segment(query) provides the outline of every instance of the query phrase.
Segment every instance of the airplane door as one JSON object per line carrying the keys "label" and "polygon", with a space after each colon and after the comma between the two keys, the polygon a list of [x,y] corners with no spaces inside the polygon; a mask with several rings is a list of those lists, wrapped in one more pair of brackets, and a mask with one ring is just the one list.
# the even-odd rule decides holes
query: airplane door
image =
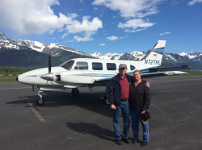
{"label": "airplane door", "polygon": [[84,61],[80,61],[76,62],[76,63],[74,67],[74,70],[76,74],[75,73],[76,78],[76,82],[78,83],[87,84],[91,84],[92,82],[91,78],[92,78],[90,73],[88,63]]}

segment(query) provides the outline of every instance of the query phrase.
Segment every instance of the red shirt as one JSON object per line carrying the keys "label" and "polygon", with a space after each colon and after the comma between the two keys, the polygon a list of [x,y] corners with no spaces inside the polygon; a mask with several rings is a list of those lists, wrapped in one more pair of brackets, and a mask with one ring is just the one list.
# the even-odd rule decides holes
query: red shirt
{"label": "red shirt", "polygon": [[127,78],[126,75],[123,79],[121,78],[120,78],[121,92],[121,98],[119,99],[128,99],[129,97],[129,83]]}

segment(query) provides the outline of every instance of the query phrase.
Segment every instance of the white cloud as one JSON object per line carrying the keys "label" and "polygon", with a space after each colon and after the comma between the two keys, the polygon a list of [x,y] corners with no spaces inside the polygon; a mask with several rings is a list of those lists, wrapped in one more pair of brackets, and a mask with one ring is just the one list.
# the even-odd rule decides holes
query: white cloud
{"label": "white cloud", "polygon": [[98,46],[104,46],[106,44],[103,43]]}
{"label": "white cloud", "polygon": [[65,32],[61,38],[62,39],[66,37],[67,36],[69,35],[66,33]]}
{"label": "white cloud", "polygon": [[[141,19],[133,19],[129,20],[125,23],[120,22],[118,25],[118,28],[128,28],[124,30],[126,31],[124,32],[136,32],[147,29],[149,27],[153,26],[154,24],[155,23],[150,23],[148,19],[145,20]],[[131,29],[132,27],[132,31]]]}
{"label": "white cloud", "polygon": [[176,6],[179,2],[176,0],[172,0],[171,5]]}
{"label": "white cloud", "polygon": [[124,30],[124,32],[129,32],[133,33],[134,32],[138,32],[144,30],[146,30],[146,28],[142,28],[142,29],[133,30],[127,29]]}
{"label": "white cloud", "polygon": [[57,30],[59,32],[63,32],[65,30],[62,28]]}
{"label": "white cloud", "polygon": [[167,34],[170,34],[170,32],[164,32],[166,33],[161,33],[160,36]]}
{"label": "white cloud", "polygon": [[83,19],[84,20],[80,23],[79,21],[75,20],[69,25],[66,26],[66,30],[67,29],[69,33],[77,33],[82,32],[84,31],[88,33],[90,32],[94,32],[98,30],[100,28],[102,28],[102,22],[103,21],[99,20],[96,16],[90,23],[88,19],[91,17],[87,16],[84,16]]}
{"label": "white cloud", "polygon": [[192,6],[193,5],[196,3],[201,3],[202,1],[202,0],[193,0],[189,2],[188,5]]}
{"label": "white cloud", "polygon": [[96,6],[101,5],[103,5],[115,11],[120,11],[122,17],[128,18],[129,17],[135,17],[142,18],[149,15],[155,14],[159,12],[157,9],[157,5],[161,3],[162,1],[166,1],[164,0],[93,0],[95,1],[91,4]]}
{"label": "white cloud", "polygon": [[74,39],[78,42],[83,41],[92,41],[94,39],[92,38],[91,37],[92,33],[87,33],[89,34],[85,34],[85,36],[83,38],[76,35],[75,37],[74,35]]}
{"label": "white cloud", "polygon": [[114,36],[110,36],[110,37],[105,38],[108,39],[112,41],[114,40],[118,40],[118,37]]}
{"label": "white cloud", "polygon": [[90,37],[92,36],[91,35],[95,34],[96,31],[100,28],[102,28],[102,21],[97,18],[98,17],[94,18],[90,23],[89,20],[87,20],[91,17],[89,16],[85,16],[84,15],[83,20],[80,24],[80,22],[75,20],[76,21],[73,21],[71,25],[67,25],[66,28],[68,31],[68,33],[72,33],[74,34],[78,33],[85,32],[85,36],[82,38],[78,36],[75,36],[74,39],[76,39],[78,41],[90,41],[94,39]]}
{"label": "white cloud", "polygon": [[55,29],[53,29],[49,31],[49,34],[53,35],[52,34],[54,33]]}
{"label": "white cloud", "polygon": [[[80,22],[74,19],[79,16],[78,15],[74,13],[66,15],[59,13],[59,16],[55,15],[52,9],[51,10],[51,6],[56,5],[60,5],[60,3],[56,0],[20,0],[0,0],[1,1],[0,10],[0,27],[7,28],[15,31],[19,33],[28,34],[40,34],[49,31],[49,33],[53,33],[56,29],[58,31],[67,30],[67,33],[71,33],[74,34],[84,32],[85,36],[81,39],[86,40],[86,39],[91,40],[93,39],[90,36],[96,32],[99,28],[102,28],[102,21],[97,18],[93,18],[92,22],[87,20],[91,17],[87,16],[83,17],[82,22]],[[77,37],[76,39],[82,40]]]}

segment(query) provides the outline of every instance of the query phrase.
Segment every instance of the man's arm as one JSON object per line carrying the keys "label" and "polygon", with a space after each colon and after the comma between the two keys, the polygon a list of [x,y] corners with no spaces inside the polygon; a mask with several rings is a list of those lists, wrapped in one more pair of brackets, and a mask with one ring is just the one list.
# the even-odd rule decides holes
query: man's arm
{"label": "man's arm", "polygon": [[114,85],[113,80],[111,80],[109,85],[108,88],[108,102],[110,103],[111,107],[111,109],[116,109],[115,105],[113,103],[113,90],[114,92],[113,83]]}

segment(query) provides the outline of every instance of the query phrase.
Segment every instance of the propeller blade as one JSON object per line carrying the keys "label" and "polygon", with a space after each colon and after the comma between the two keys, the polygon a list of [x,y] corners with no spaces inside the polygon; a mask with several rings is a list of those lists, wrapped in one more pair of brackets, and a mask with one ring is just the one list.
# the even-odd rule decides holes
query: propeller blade
{"label": "propeller blade", "polygon": [[49,55],[48,66],[48,72],[51,73],[51,56],[49,51]]}
{"label": "propeller blade", "polygon": [[33,84],[32,88],[33,94],[34,92],[34,86]]}

